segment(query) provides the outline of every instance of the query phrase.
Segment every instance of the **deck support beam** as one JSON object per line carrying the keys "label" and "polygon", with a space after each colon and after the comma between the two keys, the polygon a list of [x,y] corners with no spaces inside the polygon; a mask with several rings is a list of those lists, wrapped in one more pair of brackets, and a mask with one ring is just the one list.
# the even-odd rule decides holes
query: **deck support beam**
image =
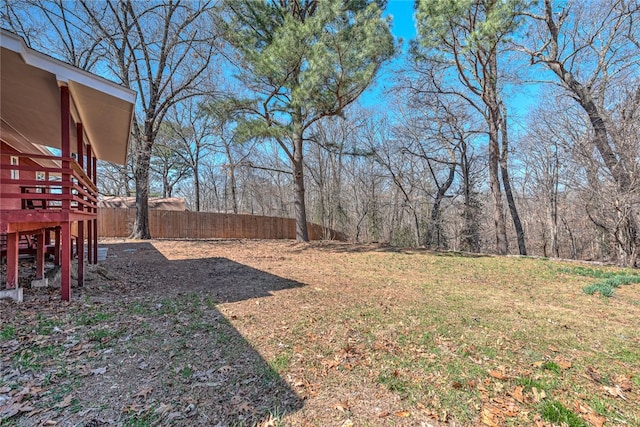
{"label": "deck support beam", "polygon": [[6,278],[6,289],[18,289],[18,267],[19,245],[19,234],[15,232],[7,234],[7,255]]}
{"label": "deck support beam", "polygon": [[45,230],[40,230],[36,235],[36,280],[44,279],[45,255],[46,250],[45,243]]}
{"label": "deck support beam", "polygon": [[[97,213],[97,204],[94,209],[94,213],[96,214],[95,218],[91,221],[93,224],[93,237],[94,241],[93,250],[93,256],[94,264],[98,264],[98,236]],[[92,176],[93,182],[97,187],[97,157],[93,156],[92,159]]]}
{"label": "deck support beam", "polygon": [[[88,219],[87,224],[87,260],[88,264],[94,264],[93,259],[93,246],[94,242],[92,221]],[[87,158],[86,163],[86,173],[89,179],[93,182],[93,160],[92,149],[91,145],[87,144],[86,147],[86,154]],[[88,208],[92,211],[93,211],[93,208]]]}
{"label": "deck support beam", "polygon": [[[71,261],[73,246],[71,238],[71,225],[69,220],[61,224],[61,229],[60,234],[61,240],[61,298],[65,301],[70,301],[71,295]],[[61,145],[62,167],[64,171],[68,171],[70,167],[69,159],[71,155],[70,130],[70,98],[68,85],[63,84],[60,86],[61,104]],[[71,177],[68,172],[62,173],[62,190],[63,196],[71,195],[70,188]],[[62,210],[66,212],[70,212],[70,200],[66,198],[62,200]]]}
{"label": "deck support beam", "polygon": [[[77,275],[78,287],[82,287],[84,284],[84,262],[85,258],[84,254],[85,226],[85,221],[77,221],[77,228],[78,232],[77,239]],[[76,123],[77,133],[77,158],[79,166],[82,168],[84,167],[84,144],[83,135],[84,135],[82,123]],[[78,205],[78,210],[82,212],[84,211],[84,205],[80,203]]]}
{"label": "deck support beam", "polygon": [[61,299],[64,301],[70,301],[71,297],[71,229],[69,221],[61,224],[61,239],[62,247],[61,284]]}
{"label": "deck support beam", "polygon": [[85,221],[78,221],[77,252],[77,275],[78,287],[84,286],[84,263],[85,259],[84,252],[84,235]]}
{"label": "deck support beam", "polygon": [[57,267],[61,265],[61,241],[60,228],[59,226],[54,229],[54,240],[55,238],[54,246],[54,263]]}
{"label": "deck support beam", "polygon": [[18,302],[23,302],[23,290],[19,287],[18,276],[18,266],[19,244],[19,235],[17,232],[7,233],[7,266],[6,270],[7,274],[6,279],[6,290],[0,290],[0,298],[10,298]]}

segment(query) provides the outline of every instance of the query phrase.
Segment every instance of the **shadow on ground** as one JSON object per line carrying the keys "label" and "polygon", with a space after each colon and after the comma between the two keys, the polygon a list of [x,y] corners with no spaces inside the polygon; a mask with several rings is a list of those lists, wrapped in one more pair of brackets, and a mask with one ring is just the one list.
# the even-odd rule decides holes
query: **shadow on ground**
{"label": "shadow on ground", "polygon": [[[278,360],[267,361],[236,329],[219,308],[219,304],[270,297],[274,292],[305,285],[222,258],[209,258],[170,260],[148,243],[107,244],[109,251],[107,259],[100,267],[107,272],[107,280],[89,280],[82,289],[74,289],[74,303],[66,307],[59,304],[59,290],[29,290],[24,306],[11,305],[1,314],[2,323],[12,321],[15,340],[0,342],[4,359],[15,362],[1,367],[2,380],[0,390],[38,389],[38,393],[22,399],[15,405],[29,403],[30,411],[18,411],[4,421],[18,425],[37,425],[48,421],[64,425],[206,425],[217,426],[240,425],[273,425],[284,414],[302,409],[303,401],[277,373]],[[33,335],[33,324],[52,326]],[[9,391],[4,402],[12,404],[14,397]],[[46,303],[42,297],[45,291],[52,297]],[[28,365],[23,362],[27,354],[31,359]]]}
{"label": "shadow on ground", "polygon": [[136,296],[144,296],[148,293],[161,292],[167,296],[190,292],[198,292],[209,298],[214,298],[221,303],[237,302],[249,299],[267,297],[276,291],[304,286],[302,283],[267,273],[233,261],[226,258],[213,257],[203,258],[198,253],[186,254],[187,259],[168,259],[149,242],[105,244],[109,249],[107,260],[103,265],[121,276],[125,273],[128,282],[133,286],[130,290]]}

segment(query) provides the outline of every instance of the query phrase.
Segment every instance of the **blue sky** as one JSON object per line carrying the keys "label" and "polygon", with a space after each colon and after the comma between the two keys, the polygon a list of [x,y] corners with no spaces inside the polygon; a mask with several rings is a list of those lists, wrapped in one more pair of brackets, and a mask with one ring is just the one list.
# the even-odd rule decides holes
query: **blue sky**
{"label": "blue sky", "polygon": [[[378,78],[372,87],[364,93],[360,101],[364,106],[369,107],[384,103],[385,96],[384,91],[393,84],[392,69],[401,65],[407,52],[409,41],[416,37],[416,30],[413,18],[415,0],[389,0],[384,15],[392,17],[392,32],[397,38],[402,39],[402,48],[397,57],[389,64],[383,67]],[[509,105],[511,120],[511,125],[522,126],[527,115],[537,101],[540,90],[540,85],[519,84],[517,87],[507,86],[504,96]]]}
{"label": "blue sky", "polygon": [[396,58],[382,68],[372,86],[367,89],[362,95],[359,101],[360,104],[366,107],[371,107],[384,103],[385,94],[384,93],[386,89],[393,84],[392,69],[400,65],[404,59],[407,52],[409,41],[416,37],[416,31],[413,19],[413,12],[414,0],[390,0],[387,5],[384,15],[392,18],[392,32],[397,38],[402,40],[402,47]]}
{"label": "blue sky", "polygon": [[413,10],[414,0],[392,0],[388,2],[385,15],[393,17],[393,23],[392,30],[394,35],[399,38],[402,38],[404,42],[404,48],[406,48],[408,40],[409,40],[415,37],[416,33],[413,17],[414,9]]}

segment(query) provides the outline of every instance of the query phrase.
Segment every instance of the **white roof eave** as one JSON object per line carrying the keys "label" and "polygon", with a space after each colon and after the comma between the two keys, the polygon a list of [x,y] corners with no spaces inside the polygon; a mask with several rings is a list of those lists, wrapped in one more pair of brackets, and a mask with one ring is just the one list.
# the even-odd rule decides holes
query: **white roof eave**
{"label": "white roof eave", "polygon": [[59,82],[63,84],[73,81],[93,88],[130,103],[135,104],[137,93],[134,91],[101,77],[68,64],[30,48],[26,45],[22,38],[3,29],[0,38],[0,46],[18,52],[22,57],[25,63],[32,66],[54,74]]}

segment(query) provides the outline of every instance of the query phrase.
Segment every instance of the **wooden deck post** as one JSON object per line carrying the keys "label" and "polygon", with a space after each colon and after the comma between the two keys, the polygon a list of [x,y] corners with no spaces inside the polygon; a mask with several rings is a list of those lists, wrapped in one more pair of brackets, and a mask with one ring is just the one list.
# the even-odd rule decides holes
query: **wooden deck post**
{"label": "wooden deck post", "polygon": [[85,221],[78,221],[77,251],[77,276],[78,286],[81,287],[84,285],[84,262],[85,258],[84,253],[84,235]]}
{"label": "wooden deck post", "polygon": [[56,266],[60,266],[61,264],[61,246],[60,242],[61,240],[60,227],[56,227],[54,231],[55,241],[54,246],[54,262]]}
{"label": "wooden deck post", "polygon": [[78,123],[76,124],[77,134],[77,160],[78,164],[82,167],[84,166],[84,152],[83,131],[83,127],[82,123]]}
{"label": "wooden deck post", "polygon": [[45,241],[45,229],[39,231],[36,235],[36,280],[44,279],[45,255],[46,250]]}
{"label": "wooden deck post", "polygon": [[61,299],[65,301],[70,301],[71,295],[71,252],[70,248],[71,240],[71,228],[69,222],[62,222],[61,229],[62,256],[61,273]]}
{"label": "wooden deck post", "polygon": [[18,286],[18,268],[19,236],[17,232],[7,234],[7,246],[6,289],[16,289]]}
{"label": "wooden deck post", "polygon": [[[97,216],[91,221],[93,224],[93,239],[94,237],[93,254],[94,264],[98,264],[98,236],[97,213],[97,206],[93,209]],[[97,158],[93,155],[92,162],[92,176],[93,182],[97,187]]]}
{"label": "wooden deck post", "polygon": [[[82,287],[84,284],[84,262],[85,258],[84,253],[84,241],[85,221],[78,221],[77,227],[78,231],[77,242],[77,275],[78,287]],[[82,123],[76,123],[77,133],[77,160],[80,167],[84,168],[84,151],[83,128]],[[84,212],[84,203],[78,203],[78,209],[80,212]],[[86,200],[84,196],[79,196],[83,201]],[[83,186],[83,190],[89,190]]]}
{"label": "wooden deck post", "polygon": [[[87,261],[89,264],[93,264],[93,232],[92,221],[88,219],[87,224]],[[88,177],[92,180],[92,163],[92,147],[87,143],[86,150],[87,159],[86,166],[86,173]],[[89,209],[93,214],[93,207]]]}
{"label": "wooden deck post", "polygon": [[[62,211],[66,212],[70,215],[71,200],[68,198],[72,195],[70,189],[71,183],[71,176],[69,172],[70,166],[71,149],[70,144],[70,103],[69,88],[64,84],[60,86],[61,102],[61,145],[62,167],[63,171],[62,176]],[[65,301],[70,301],[71,295],[71,259],[73,244],[72,246],[70,219],[61,224],[61,230],[60,235],[61,239],[61,298]]]}

